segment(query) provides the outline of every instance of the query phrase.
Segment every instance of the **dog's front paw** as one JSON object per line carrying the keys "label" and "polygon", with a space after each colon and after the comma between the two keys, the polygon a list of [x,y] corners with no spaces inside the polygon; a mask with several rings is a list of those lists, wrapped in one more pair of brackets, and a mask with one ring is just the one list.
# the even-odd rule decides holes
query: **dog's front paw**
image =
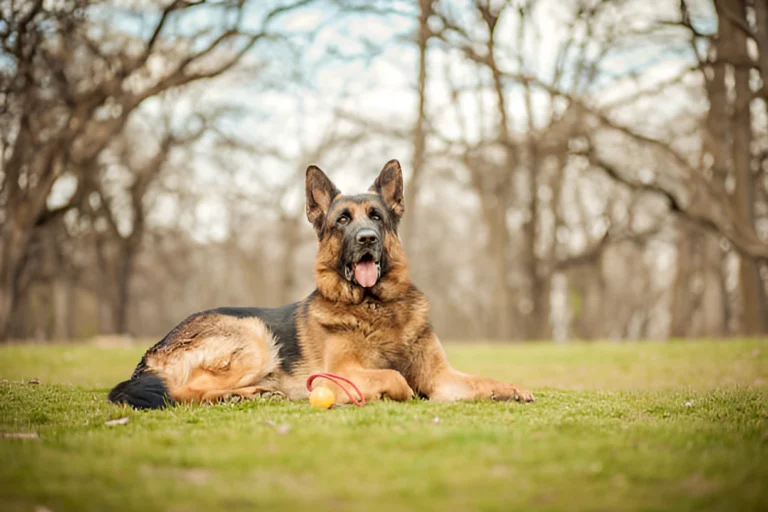
{"label": "dog's front paw", "polygon": [[397,401],[406,401],[412,399],[414,395],[414,392],[405,379],[399,372],[393,371],[391,375],[391,378],[383,390],[382,389],[381,397]]}
{"label": "dog's front paw", "polygon": [[493,400],[505,401],[514,400],[523,403],[535,402],[535,398],[532,392],[526,389],[517,386],[509,385],[500,390],[494,390],[492,397]]}
{"label": "dog's front paw", "polygon": [[514,400],[526,403],[534,402],[535,398],[532,392],[526,389],[522,388],[514,387]]}

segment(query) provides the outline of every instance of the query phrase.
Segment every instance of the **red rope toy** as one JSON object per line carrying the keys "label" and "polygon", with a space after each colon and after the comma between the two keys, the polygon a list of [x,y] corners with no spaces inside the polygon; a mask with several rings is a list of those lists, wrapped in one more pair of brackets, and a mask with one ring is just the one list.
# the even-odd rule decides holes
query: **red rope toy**
{"label": "red rope toy", "polygon": [[[365,406],[365,398],[357,386],[349,379],[334,374],[326,373],[319,373],[311,375],[307,380],[306,385],[308,391],[312,392],[312,384],[315,379],[320,378],[324,378],[333,382],[343,390],[347,395],[352,403],[360,407]],[[341,383],[343,382],[350,385],[359,396],[359,400]]]}

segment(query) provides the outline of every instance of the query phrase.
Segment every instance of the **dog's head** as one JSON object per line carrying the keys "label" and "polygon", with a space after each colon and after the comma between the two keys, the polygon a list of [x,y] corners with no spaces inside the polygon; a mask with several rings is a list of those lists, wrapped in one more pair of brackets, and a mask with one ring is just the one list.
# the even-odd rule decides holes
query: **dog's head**
{"label": "dog's head", "polygon": [[307,217],[316,230],[320,242],[315,264],[315,273],[318,289],[326,298],[337,301],[359,303],[366,294],[387,300],[406,291],[408,282],[407,265],[397,232],[398,225],[404,211],[402,171],[398,162],[394,159],[386,164],[367,193],[344,196],[318,167],[310,166],[306,174],[306,203]]}

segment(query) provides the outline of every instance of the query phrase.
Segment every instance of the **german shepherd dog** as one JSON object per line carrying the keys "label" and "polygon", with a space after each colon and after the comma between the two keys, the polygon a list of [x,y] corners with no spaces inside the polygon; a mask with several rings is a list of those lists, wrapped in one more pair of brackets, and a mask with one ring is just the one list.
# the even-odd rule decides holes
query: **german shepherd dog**
{"label": "german shepherd dog", "polygon": [[[305,381],[313,373],[328,372],[353,380],[367,401],[383,398],[400,401],[410,400],[416,394],[434,401],[484,399],[534,401],[532,393],[517,386],[460,372],[452,368],[430,323],[428,299],[410,282],[408,264],[396,230],[404,211],[402,171],[397,160],[388,161],[367,193],[344,196],[319,168],[311,165],[306,172],[306,213],[320,240],[314,266],[316,290],[300,302],[274,309],[227,307],[200,312],[188,317],[145,353],[130,379],[117,385],[109,394],[109,400],[139,408],[159,408],[176,402],[212,402],[236,396],[248,398],[273,392],[293,400],[308,398]],[[321,382],[335,391],[337,405],[350,401],[332,382]]]}

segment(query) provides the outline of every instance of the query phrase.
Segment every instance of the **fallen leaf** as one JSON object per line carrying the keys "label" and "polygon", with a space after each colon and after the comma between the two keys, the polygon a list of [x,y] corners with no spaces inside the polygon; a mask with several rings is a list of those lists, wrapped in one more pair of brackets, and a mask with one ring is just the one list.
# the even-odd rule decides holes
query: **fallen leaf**
{"label": "fallen leaf", "polygon": [[20,439],[39,439],[39,435],[36,433],[3,433],[2,436],[3,438]]}
{"label": "fallen leaf", "polygon": [[106,421],[104,425],[110,426],[126,425],[129,421],[129,417],[123,417],[118,419]]}
{"label": "fallen leaf", "polygon": [[719,485],[716,481],[709,479],[699,473],[695,473],[688,476],[680,481],[680,487],[690,495],[693,496],[703,496],[711,494],[718,490]]}
{"label": "fallen leaf", "polygon": [[618,473],[620,474],[616,474],[611,478],[611,482],[614,486],[619,487],[626,487],[627,483],[627,478],[625,475]]}
{"label": "fallen leaf", "polygon": [[497,477],[507,477],[509,474],[509,468],[506,466],[501,464],[497,464],[492,466],[490,472],[492,476]]}
{"label": "fallen leaf", "polygon": [[267,420],[263,423],[273,428],[275,432],[279,435],[285,435],[289,432],[291,428],[289,424],[282,424],[278,425],[274,422],[270,420]]}

